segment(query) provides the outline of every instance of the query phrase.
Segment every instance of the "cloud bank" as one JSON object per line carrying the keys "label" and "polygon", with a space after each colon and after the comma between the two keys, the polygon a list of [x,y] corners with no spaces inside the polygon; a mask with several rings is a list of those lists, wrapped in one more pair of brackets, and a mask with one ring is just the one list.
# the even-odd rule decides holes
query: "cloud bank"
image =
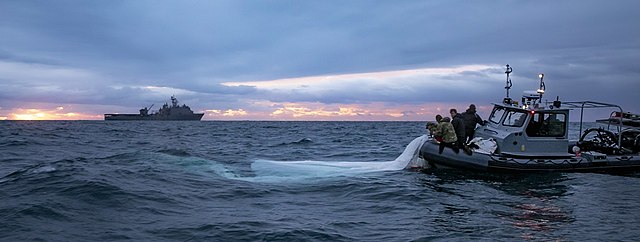
{"label": "cloud bank", "polygon": [[0,118],[12,119],[28,110],[62,110],[79,114],[78,118],[99,118],[101,113],[134,112],[141,107],[166,102],[171,94],[198,111],[207,112],[206,119],[327,120],[425,120],[441,108],[454,107],[462,110],[469,103],[485,106],[504,97],[504,64],[513,65],[514,96],[537,87],[537,73],[545,72],[549,97],[559,96],[566,100],[593,100],[618,103],[630,111],[640,112],[636,91],[640,89],[640,29],[636,26],[640,18],[635,12],[640,6],[637,1],[505,1],[484,2],[452,1],[402,1],[398,2],[344,1],[303,2],[281,1],[81,1],[4,1],[0,3],[0,80]]}

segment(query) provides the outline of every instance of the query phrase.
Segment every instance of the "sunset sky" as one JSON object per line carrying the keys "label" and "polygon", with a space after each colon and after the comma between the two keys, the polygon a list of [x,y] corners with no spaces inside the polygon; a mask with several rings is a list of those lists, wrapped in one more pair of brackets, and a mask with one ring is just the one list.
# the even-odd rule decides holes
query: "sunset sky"
{"label": "sunset sky", "polygon": [[630,112],[640,113],[640,0],[497,1],[413,0],[389,1],[224,1],[220,0],[132,1],[60,1],[0,0],[0,120],[27,119],[103,119],[103,113],[133,113],[152,104],[156,110],[173,95],[196,111],[205,113],[203,120],[432,120],[436,113],[447,114],[450,107],[463,111],[473,102],[485,118],[494,102],[499,102],[505,95],[504,64],[513,66],[511,97],[518,100],[523,91],[538,89],[537,73],[545,73],[546,88],[545,99],[570,101],[587,100],[617,103]]}

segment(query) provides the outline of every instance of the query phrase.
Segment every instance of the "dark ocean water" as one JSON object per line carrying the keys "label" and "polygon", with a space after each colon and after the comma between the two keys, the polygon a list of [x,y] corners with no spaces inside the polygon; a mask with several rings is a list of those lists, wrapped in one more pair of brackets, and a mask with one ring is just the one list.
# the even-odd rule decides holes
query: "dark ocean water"
{"label": "dark ocean water", "polygon": [[419,171],[402,169],[397,166],[413,155],[416,143],[425,132],[422,122],[116,122],[94,121],[1,121],[0,126],[0,235],[1,241],[111,241],[124,240],[147,241],[414,241],[430,240],[539,241],[634,241],[640,238],[640,174],[617,175],[584,173],[552,173],[521,175],[500,175],[461,171]]}

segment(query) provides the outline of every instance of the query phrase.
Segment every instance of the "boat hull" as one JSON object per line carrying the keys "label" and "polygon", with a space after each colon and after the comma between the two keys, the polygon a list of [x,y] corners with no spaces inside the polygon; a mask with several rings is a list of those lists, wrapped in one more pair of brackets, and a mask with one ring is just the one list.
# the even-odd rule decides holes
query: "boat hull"
{"label": "boat hull", "polygon": [[201,120],[204,115],[203,113],[198,114],[184,115],[153,115],[155,114],[150,115],[130,114],[105,114],[104,117],[105,120],[110,120],[133,121],[143,120],[160,121],[197,121]]}
{"label": "boat hull", "polygon": [[493,154],[474,150],[471,154],[467,154],[461,150],[457,153],[452,149],[447,147],[439,154],[439,144],[432,140],[427,140],[420,149],[420,156],[427,161],[432,168],[450,168],[494,172],[511,172],[516,173],[557,171],[562,172],[631,172],[640,171],[640,156],[636,155],[606,155],[598,153],[586,153],[580,156],[576,156],[568,153],[566,156],[516,156],[500,154]]}

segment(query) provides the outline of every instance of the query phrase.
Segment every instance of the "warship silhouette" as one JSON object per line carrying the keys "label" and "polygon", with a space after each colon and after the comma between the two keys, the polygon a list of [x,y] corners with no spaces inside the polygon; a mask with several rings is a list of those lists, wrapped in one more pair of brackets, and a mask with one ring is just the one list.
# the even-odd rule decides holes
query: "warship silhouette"
{"label": "warship silhouette", "polygon": [[195,120],[199,121],[203,117],[204,113],[195,113],[191,110],[189,106],[185,105],[180,106],[177,99],[173,96],[171,96],[171,106],[166,103],[155,113],[150,113],[150,109],[154,106],[152,104],[149,108],[145,107],[139,110],[139,114],[104,114],[104,120],[157,120],[161,121],[166,120],[173,120],[177,121],[184,120]]}

